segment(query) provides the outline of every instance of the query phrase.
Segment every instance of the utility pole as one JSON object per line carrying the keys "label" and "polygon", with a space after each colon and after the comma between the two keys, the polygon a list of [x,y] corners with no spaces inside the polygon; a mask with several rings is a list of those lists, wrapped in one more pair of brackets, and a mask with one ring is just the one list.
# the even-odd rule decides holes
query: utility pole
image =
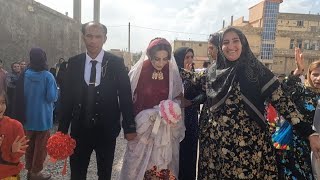
{"label": "utility pole", "polygon": [[94,17],[94,21],[96,22],[100,22],[100,0],[94,0],[94,12],[93,13]]}
{"label": "utility pole", "polygon": [[130,23],[129,21],[128,28],[128,51],[130,54]]}
{"label": "utility pole", "polygon": [[131,26],[130,28],[130,23],[129,21],[128,28],[128,54],[129,52],[130,62],[129,60],[130,64],[130,67],[132,65],[132,61],[131,50],[130,44],[131,38],[130,36],[131,32],[130,33],[131,29],[130,31]]}
{"label": "utility pole", "polygon": [[73,19],[77,21],[79,23],[81,23],[81,0],[73,0]]}

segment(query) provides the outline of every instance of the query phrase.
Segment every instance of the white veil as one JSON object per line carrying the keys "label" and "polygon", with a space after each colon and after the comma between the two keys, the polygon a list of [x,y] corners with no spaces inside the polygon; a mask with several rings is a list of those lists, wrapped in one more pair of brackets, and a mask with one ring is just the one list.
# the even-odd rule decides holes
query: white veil
{"label": "white veil", "polygon": [[[171,58],[169,61],[169,92],[168,99],[170,99],[172,100],[178,96],[183,92],[183,87],[182,80],[179,73],[178,67],[175,60],[174,56],[172,53]],[[135,92],[139,79],[143,64],[144,61],[148,60],[148,57],[145,50],[141,56],[139,60],[132,68],[129,73],[129,74],[131,85],[132,95]]]}
{"label": "white veil", "polygon": [[[181,119],[175,126],[171,126],[161,123],[158,127],[157,134],[153,135],[154,124],[160,119],[159,109],[156,105],[154,108],[144,110],[137,114],[135,118],[137,129],[137,133],[138,135],[136,139],[128,142],[126,152],[124,157],[123,164],[119,179],[122,180],[142,180],[147,169],[148,170],[154,165],[161,169],[170,169],[175,176],[178,177],[179,167],[179,143],[183,140],[185,131],[184,118]],[[183,85],[176,62],[172,53],[169,62],[169,90],[168,99],[176,101],[175,98],[183,93]],[[134,65],[129,73],[133,98],[136,90],[144,62],[144,61],[149,60],[146,50],[142,55],[138,62]]]}

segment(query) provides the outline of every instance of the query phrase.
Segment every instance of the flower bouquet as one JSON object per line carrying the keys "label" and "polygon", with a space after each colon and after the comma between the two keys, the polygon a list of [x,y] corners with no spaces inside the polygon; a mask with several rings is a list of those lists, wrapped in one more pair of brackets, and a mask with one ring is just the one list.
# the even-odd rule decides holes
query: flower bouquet
{"label": "flower bouquet", "polygon": [[168,124],[175,124],[179,122],[182,118],[181,112],[181,108],[180,108],[179,104],[171,100],[164,100],[160,102],[159,107],[160,109],[159,113],[161,117],[167,125]]}
{"label": "flower bouquet", "polygon": [[58,160],[65,160],[64,167],[62,171],[63,176],[65,173],[66,175],[66,164],[67,158],[73,154],[74,153],[74,149],[76,146],[76,142],[69,134],[65,134],[61,132],[57,132],[49,138],[47,144],[47,151],[51,161],[54,162],[55,162]]}
{"label": "flower bouquet", "polygon": [[162,169],[159,171],[157,171],[157,167],[155,166],[152,167],[154,168],[150,168],[152,169],[146,171],[144,178],[144,180],[177,180],[177,179],[172,173],[169,169]]}

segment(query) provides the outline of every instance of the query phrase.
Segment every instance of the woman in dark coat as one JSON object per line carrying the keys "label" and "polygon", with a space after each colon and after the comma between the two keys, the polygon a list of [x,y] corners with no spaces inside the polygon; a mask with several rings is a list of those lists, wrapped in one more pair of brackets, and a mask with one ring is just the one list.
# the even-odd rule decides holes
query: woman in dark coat
{"label": "woman in dark coat", "polygon": [[[192,180],[196,179],[196,163],[197,159],[198,139],[198,133],[199,129],[198,124],[198,112],[200,108],[200,103],[194,100],[199,94],[199,91],[201,91],[201,87],[194,85],[188,78],[183,78],[184,92],[184,98],[185,98],[188,106],[184,108],[185,116],[184,121],[186,129],[185,134],[185,139],[180,143],[179,176],[179,180],[185,180],[189,179]],[[194,52],[193,49],[186,47],[181,47],[175,51],[174,56],[177,63],[179,69],[189,69],[192,71],[194,70],[193,63]]]}

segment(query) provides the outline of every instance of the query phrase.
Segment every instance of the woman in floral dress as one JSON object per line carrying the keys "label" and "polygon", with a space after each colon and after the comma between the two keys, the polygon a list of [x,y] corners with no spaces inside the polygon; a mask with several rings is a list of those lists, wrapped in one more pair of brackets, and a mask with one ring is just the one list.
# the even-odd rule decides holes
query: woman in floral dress
{"label": "woman in floral dress", "polygon": [[[290,96],[296,106],[298,110],[304,117],[304,119],[309,126],[312,126],[314,118],[315,111],[320,97],[320,61],[316,61],[310,64],[307,73],[307,79],[303,85],[299,77],[303,71],[304,67],[303,56],[299,48],[295,48],[295,54],[297,67],[295,71],[293,76],[289,76],[289,78],[284,82],[283,86],[284,92]],[[308,141],[308,139],[302,136],[299,136],[299,132],[294,129],[292,131],[286,133],[293,133],[292,143],[289,151],[285,151],[283,150],[278,152],[277,155],[279,166],[279,175],[280,179],[320,179],[319,169],[314,169],[314,173],[312,175],[311,156],[311,150]],[[314,135],[319,135],[315,133]],[[315,159],[314,163],[317,161]]]}
{"label": "woman in floral dress", "polygon": [[306,138],[309,138],[311,146],[317,153],[320,148],[320,142],[318,142],[318,137],[310,136],[314,132],[309,124],[305,122],[301,115],[297,112],[295,106],[284,94],[277,79],[272,72],[268,69],[259,61],[255,57],[251,51],[247,40],[243,33],[237,29],[230,27],[224,31],[222,35],[218,53],[223,53],[223,56],[219,56],[216,62],[208,70],[206,89],[207,99],[206,104],[207,108],[202,113],[200,123],[200,145],[198,175],[198,179],[204,180],[221,179],[278,179],[278,173],[275,152],[271,142],[271,135],[268,129],[267,122],[264,117],[265,109],[265,103],[270,102],[279,112],[284,117],[292,123],[294,128]]}

